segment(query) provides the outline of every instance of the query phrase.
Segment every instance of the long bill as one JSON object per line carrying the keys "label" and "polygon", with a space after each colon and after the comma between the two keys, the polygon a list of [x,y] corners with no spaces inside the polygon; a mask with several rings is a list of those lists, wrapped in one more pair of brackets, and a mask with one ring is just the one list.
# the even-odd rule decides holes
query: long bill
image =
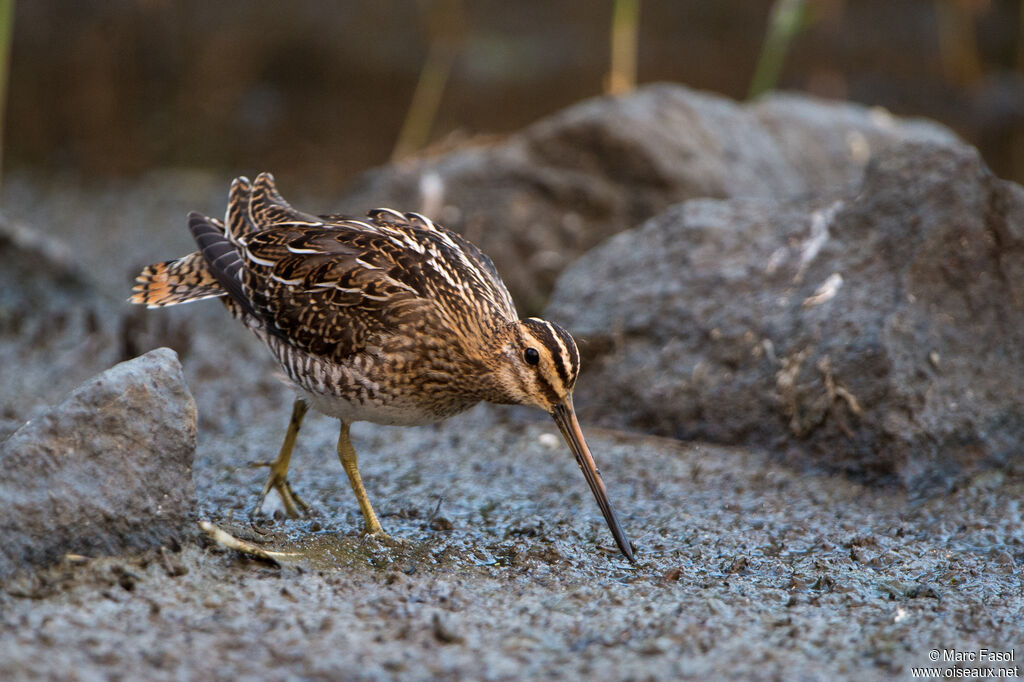
{"label": "long bill", "polygon": [[631,563],[636,563],[631,546],[610,504],[603,481],[585,440],[574,410],[571,395],[569,395],[562,404],[557,405],[550,413],[573,453],[580,467],[610,529],[617,545],[621,552]]}

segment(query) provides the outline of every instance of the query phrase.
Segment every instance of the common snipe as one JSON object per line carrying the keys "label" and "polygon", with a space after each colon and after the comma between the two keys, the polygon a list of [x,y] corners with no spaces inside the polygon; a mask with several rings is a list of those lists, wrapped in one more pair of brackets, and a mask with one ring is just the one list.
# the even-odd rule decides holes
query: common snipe
{"label": "common snipe", "polygon": [[307,505],[292,491],[286,476],[295,439],[308,406],[342,421],[337,451],[358,500],[369,534],[383,533],[361,481],[349,433],[350,423],[361,420],[394,425],[426,424],[450,417],[482,401],[540,407],[552,416],[576,458],[621,552],[632,562],[633,552],[608,500],[606,490],[573,411],[572,391],[579,369],[579,355],[573,339],[562,327],[537,318],[518,319],[512,299],[489,258],[467,240],[418,214],[378,208],[362,219],[334,215],[316,216],[295,210],[278,194],[272,175],[263,173],[252,183],[242,176],[231,185],[225,223],[191,212],[187,222],[200,250],[180,259],[150,265],[139,276],[130,302],[159,307],[217,297],[270,348],[298,391],[286,437],[256,507],[275,488],[291,516]]}

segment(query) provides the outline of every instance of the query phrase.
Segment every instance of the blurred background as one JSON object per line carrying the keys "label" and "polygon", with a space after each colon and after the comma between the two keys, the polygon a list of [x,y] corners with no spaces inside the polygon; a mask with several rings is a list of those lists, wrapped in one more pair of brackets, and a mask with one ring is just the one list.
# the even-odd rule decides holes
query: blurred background
{"label": "blurred background", "polygon": [[160,167],[204,168],[228,176],[267,169],[302,178],[309,193],[334,195],[360,171],[421,150],[479,135],[509,132],[586,97],[654,81],[675,81],[742,100],[773,87],[889,108],[894,114],[931,117],[949,126],[980,150],[997,175],[1024,182],[1024,10],[1019,0],[639,0],[512,2],[501,0],[388,0],[365,2],[201,0],[0,0],[10,33],[3,146],[3,173],[60,177],[86,183],[109,178],[131,178]]}

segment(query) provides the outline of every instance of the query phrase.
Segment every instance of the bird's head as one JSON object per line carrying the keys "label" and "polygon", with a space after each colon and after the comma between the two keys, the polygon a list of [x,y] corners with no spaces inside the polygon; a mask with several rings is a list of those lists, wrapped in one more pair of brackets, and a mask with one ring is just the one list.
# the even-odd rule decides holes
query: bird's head
{"label": "bird's head", "polygon": [[632,549],[609,502],[605,486],[585,440],[573,407],[572,392],[580,367],[580,356],[572,336],[558,325],[535,317],[513,322],[507,329],[500,354],[501,358],[496,376],[504,402],[539,407],[553,418],[575,457],[595,497],[619,549],[630,561],[634,561]]}
{"label": "bird's head", "polygon": [[550,413],[559,405],[569,400],[579,371],[579,354],[572,336],[558,325],[536,318],[530,318],[514,322],[507,330],[501,354],[501,361],[496,374],[504,397],[503,402],[532,406]]}

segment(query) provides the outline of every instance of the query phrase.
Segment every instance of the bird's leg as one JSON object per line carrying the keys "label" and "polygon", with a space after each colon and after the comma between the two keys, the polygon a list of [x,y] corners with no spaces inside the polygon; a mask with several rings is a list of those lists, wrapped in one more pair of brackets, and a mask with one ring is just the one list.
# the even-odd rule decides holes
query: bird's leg
{"label": "bird's leg", "polygon": [[287,514],[292,518],[300,517],[299,509],[306,511],[309,507],[292,489],[287,480],[287,473],[294,444],[299,430],[305,415],[308,410],[308,406],[301,398],[297,398],[293,404],[293,408],[288,428],[278,456],[272,463],[264,464],[270,467],[270,474],[257,502],[250,515],[254,515],[260,510],[267,495],[272,488],[278,492]]}
{"label": "bird's leg", "polygon": [[373,509],[361,480],[357,462],[357,456],[351,443],[349,432],[350,424],[342,420],[337,448],[340,461],[347,474],[352,488],[356,496],[364,518],[367,534],[385,536],[386,535]]}

